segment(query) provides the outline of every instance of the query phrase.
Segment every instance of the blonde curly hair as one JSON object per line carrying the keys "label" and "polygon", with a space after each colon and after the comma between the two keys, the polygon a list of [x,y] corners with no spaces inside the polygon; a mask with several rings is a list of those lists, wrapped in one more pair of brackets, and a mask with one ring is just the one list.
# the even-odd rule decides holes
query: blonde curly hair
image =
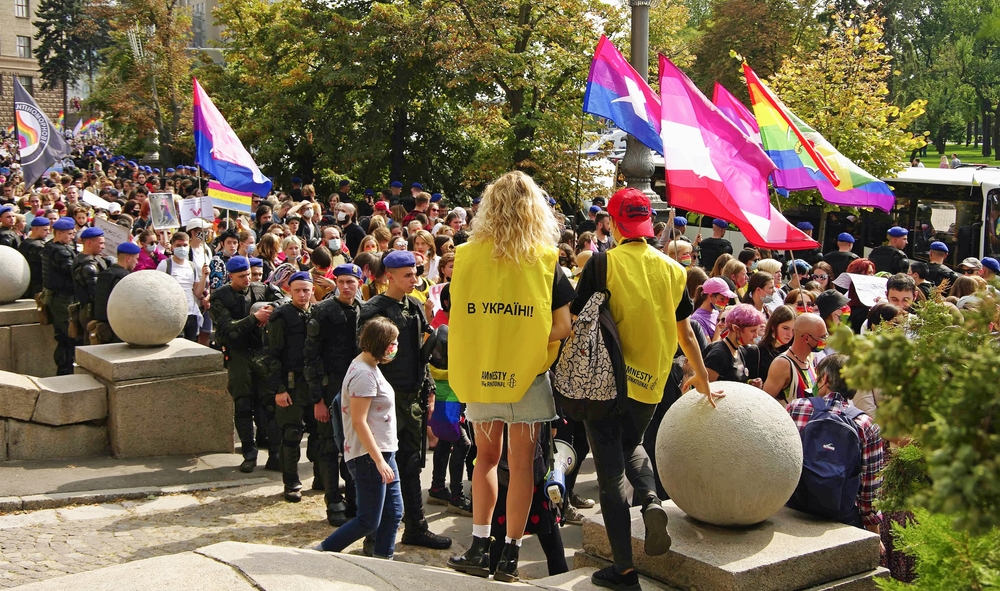
{"label": "blonde curly hair", "polygon": [[541,190],[529,176],[519,171],[513,171],[503,175],[485,189],[469,239],[470,242],[493,242],[493,260],[517,264],[534,264],[538,259],[539,247],[547,245],[556,246],[559,236],[558,224]]}

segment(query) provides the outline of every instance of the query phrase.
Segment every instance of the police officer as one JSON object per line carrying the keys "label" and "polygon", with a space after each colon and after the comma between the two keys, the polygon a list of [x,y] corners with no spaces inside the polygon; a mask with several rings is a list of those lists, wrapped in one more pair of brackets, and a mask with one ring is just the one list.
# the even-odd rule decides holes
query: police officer
{"label": "police officer", "polygon": [[31,272],[31,279],[27,290],[23,297],[27,299],[34,299],[35,295],[42,291],[42,273],[41,254],[50,230],[50,220],[44,216],[37,216],[32,220],[29,234],[21,243],[18,249],[27,261]]}
{"label": "police officer", "polygon": [[266,324],[273,309],[272,305],[263,305],[252,311],[255,303],[271,304],[281,299],[282,293],[275,287],[250,281],[249,262],[246,257],[237,255],[227,259],[226,266],[229,283],[213,291],[210,297],[210,313],[215,326],[217,343],[223,347],[228,368],[228,390],[234,401],[234,420],[244,459],[240,467],[241,472],[252,472],[257,465],[258,449],[254,435],[255,416],[258,430],[263,428],[268,434],[269,456],[265,469],[275,470],[279,467],[279,437],[270,404],[264,404],[262,378],[258,358],[262,350],[262,329]]}
{"label": "police officer", "polygon": [[393,361],[379,367],[395,393],[399,447],[396,455],[404,506],[404,528],[401,543],[445,550],[451,546],[451,539],[431,533],[424,516],[420,475],[422,464],[422,445],[425,434],[426,398],[431,383],[426,364],[427,359],[421,350],[424,335],[430,333],[421,305],[416,299],[408,295],[419,281],[414,254],[409,251],[391,251],[381,259],[388,279],[387,291],[370,299],[362,308],[361,325],[376,316],[384,316],[394,323],[399,330],[397,355]]}
{"label": "police officer", "polygon": [[830,265],[833,271],[833,275],[832,280],[844,272],[852,261],[858,259],[858,255],[852,252],[855,241],[854,236],[846,232],[838,234],[837,241],[838,250],[827,253],[822,257],[822,261]]}
{"label": "police officer", "polygon": [[[305,375],[316,420],[318,444],[316,461],[325,492],[328,522],[334,526],[343,525],[356,510],[353,482],[346,470],[341,471],[341,462],[342,430],[338,428],[340,420],[340,402],[334,403],[341,390],[343,380],[351,363],[358,354],[358,321],[362,305],[355,299],[363,276],[361,268],[354,264],[344,264],[334,268],[337,290],[337,297],[328,297],[313,306],[311,316],[308,322],[304,353],[305,359]],[[343,473],[348,502],[346,506],[339,490],[340,474]],[[337,411],[333,417],[330,411],[331,406]]]}
{"label": "police officer", "polygon": [[276,307],[268,322],[265,336],[263,365],[265,369],[267,392],[275,398],[277,423],[281,433],[281,444],[279,455],[284,486],[284,499],[290,502],[300,502],[302,485],[298,473],[301,441],[307,424],[313,424],[313,406],[304,372],[304,350],[313,289],[312,277],[309,273],[300,271],[291,275],[288,282],[292,302]]}
{"label": "police officer", "polygon": [[82,338],[83,344],[90,344],[86,329],[93,318],[97,276],[113,264],[111,259],[101,254],[105,241],[103,229],[94,227],[87,227],[79,235],[82,245],[82,251],[75,259],[73,267],[73,282],[75,299],[79,306],[79,325],[83,332]]}
{"label": "police officer", "polygon": [[724,237],[728,226],[728,221],[719,218],[713,219],[713,236],[702,240],[698,243],[699,251],[699,265],[707,271],[711,271],[714,266],[717,259],[723,254],[733,254],[733,248],[731,242]]}
{"label": "police officer", "polygon": [[139,246],[131,242],[123,242],[117,246],[117,261],[106,269],[98,274],[95,290],[93,322],[86,327],[91,344],[100,344],[121,342],[120,338],[113,332],[108,321],[107,312],[107,304],[111,294],[117,284],[134,269],[138,261],[138,256],[141,250]]}
{"label": "police officer", "polygon": [[[799,251],[795,253],[797,255],[811,266],[816,266],[814,265],[822,259],[822,252],[821,248],[814,249],[803,251]],[[814,225],[807,221],[801,221],[795,225],[798,229],[811,238],[813,237]]]}
{"label": "police officer", "polygon": [[957,274],[943,263],[949,255],[949,248],[945,243],[938,241],[934,241],[929,245],[928,256],[929,260],[928,269],[926,280],[931,283],[936,287],[947,281],[949,287],[954,284]]}
{"label": "police officer", "polygon": [[19,247],[21,240],[14,228],[16,224],[15,210],[10,206],[0,207],[0,245],[7,246],[16,249]]}
{"label": "police officer", "polygon": [[903,250],[906,246],[908,241],[908,230],[898,226],[892,226],[887,233],[888,244],[877,247],[872,250],[868,258],[874,263],[877,272],[887,272],[891,274],[906,273],[909,267],[909,262]]}
{"label": "police officer", "polygon": [[73,267],[76,255],[73,244],[76,233],[75,222],[72,218],[64,217],[51,224],[55,235],[42,249],[43,300],[54,328],[56,344],[54,355],[58,375],[72,374],[73,370],[76,340],[69,336],[69,305],[74,302]]}

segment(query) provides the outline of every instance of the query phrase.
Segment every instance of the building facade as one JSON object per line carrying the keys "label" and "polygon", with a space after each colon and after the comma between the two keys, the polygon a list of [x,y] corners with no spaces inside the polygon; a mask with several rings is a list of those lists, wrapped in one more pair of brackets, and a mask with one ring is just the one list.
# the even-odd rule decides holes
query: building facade
{"label": "building facade", "polygon": [[[14,123],[13,106],[14,79],[18,78],[26,90],[30,92],[44,112],[54,122],[63,105],[62,89],[42,90],[42,82],[39,71],[39,65],[34,53],[38,42],[34,39],[36,28],[33,23],[39,0],[0,0],[0,21],[6,25],[0,29],[0,128],[4,131]],[[75,122],[79,115],[69,113],[66,120]]]}

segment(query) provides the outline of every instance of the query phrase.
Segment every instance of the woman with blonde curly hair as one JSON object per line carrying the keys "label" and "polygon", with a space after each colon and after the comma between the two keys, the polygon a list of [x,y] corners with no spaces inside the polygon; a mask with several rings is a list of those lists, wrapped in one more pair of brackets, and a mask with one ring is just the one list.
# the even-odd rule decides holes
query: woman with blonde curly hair
{"label": "woman with blonde curly hair", "polygon": [[507,427],[509,482],[505,515],[506,537],[493,579],[506,582],[517,581],[518,554],[534,492],[534,456],[540,425],[557,417],[547,371],[558,354],[559,340],[571,334],[570,305],[576,294],[558,264],[559,226],[540,188],[525,173],[517,171],[503,175],[485,189],[468,242],[457,248],[451,290],[451,313],[449,325],[449,380],[458,398],[467,404],[466,415],[474,427],[478,453],[473,475],[473,542],[467,553],[448,559],[450,568],[487,578],[490,571],[490,529],[498,493],[497,471]]}

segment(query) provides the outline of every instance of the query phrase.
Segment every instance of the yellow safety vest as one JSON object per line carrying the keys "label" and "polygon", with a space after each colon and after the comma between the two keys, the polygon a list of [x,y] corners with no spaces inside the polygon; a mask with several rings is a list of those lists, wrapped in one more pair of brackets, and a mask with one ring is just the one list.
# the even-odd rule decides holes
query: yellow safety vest
{"label": "yellow safety vest", "polygon": [[617,326],[622,345],[628,389],[628,397],[647,404],[656,404],[662,399],[663,391],[677,347],[676,310],[686,288],[686,272],[681,265],[660,251],[642,242],[625,242],[608,253],[607,260],[607,283],[610,293],[609,308]]}
{"label": "yellow safety vest", "polygon": [[521,399],[538,374],[546,372],[558,355],[559,341],[548,343],[552,325],[552,295],[558,252],[555,247],[541,247],[535,265],[513,264],[492,260],[493,243],[464,243],[456,249],[451,294],[452,303],[449,322],[449,383],[462,403],[512,403]]}

